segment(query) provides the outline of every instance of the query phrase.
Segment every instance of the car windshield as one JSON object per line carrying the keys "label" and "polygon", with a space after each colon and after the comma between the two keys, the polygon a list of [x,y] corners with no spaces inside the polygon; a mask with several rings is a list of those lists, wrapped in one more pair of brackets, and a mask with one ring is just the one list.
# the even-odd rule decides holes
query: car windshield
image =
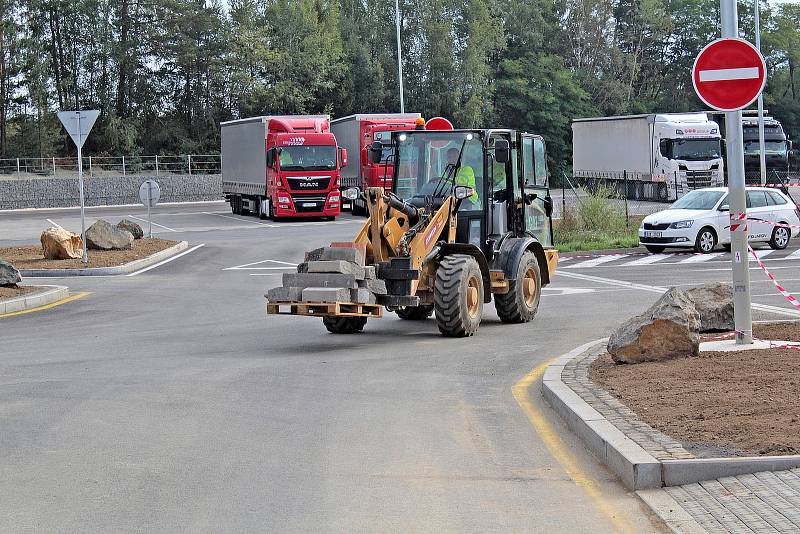
{"label": "car windshield", "polygon": [[725,193],[721,191],[691,191],[671,205],[669,209],[712,210],[716,204]]}
{"label": "car windshield", "polygon": [[480,209],[483,192],[483,158],[482,141],[477,134],[469,132],[413,131],[395,134],[399,149],[399,163],[396,170],[396,194],[405,200],[415,197],[438,196],[450,195],[454,185],[473,187],[474,194],[462,203],[462,209]]}
{"label": "car windshield", "polygon": [[292,171],[335,170],[337,157],[336,151],[336,147],[332,145],[304,145],[300,146],[285,146],[281,148],[280,157],[280,168],[284,171]]}
{"label": "car windshield", "polygon": [[664,157],[674,160],[702,161],[719,158],[721,157],[720,143],[720,139],[715,138],[713,139],[666,139],[661,141],[661,150]]}
{"label": "car windshield", "polygon": [[[786,141],[765,141],[765,155],[786,155],[787,151]],[[746,154],[751,155],[755,155],[759,154],[759,140],[753,140],[744,142],[744,149]]]}

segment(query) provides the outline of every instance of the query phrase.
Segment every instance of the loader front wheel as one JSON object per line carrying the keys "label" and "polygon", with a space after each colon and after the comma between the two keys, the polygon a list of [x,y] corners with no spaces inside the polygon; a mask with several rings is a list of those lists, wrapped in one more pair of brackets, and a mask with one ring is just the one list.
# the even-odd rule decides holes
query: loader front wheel
{"label": "loader front wheel", "polygon": [[434,289],[434,306],[437,325],[441,333],[447,337],[461,337],[472,336],[477,330],[481,321],[483,302],[483,280],[479,265],[473,257],[466,255],[451,255],[444,258],[440,263],[436,273],[436,279]]}
{"label": "loader front wheel", "polygon": [[419,321],[428,319],[433,313],[433,306],[429,305],[422,305],[418,306],[404,306],[396,310],[397,315],[404,320]]}
{"label": "loader front wheel", "polygon": [[505,294],[494,294],[495,306],[498,315],[503,323],[522,323],[531,321],[537,313],[541,292],[541,278],[540,269],[535,255],[529,251],[522,255],[518,269],[517,279],[509,282],[509,291]]}
{"label": "loader front wheel", "polygon": [[362,331],[367,321],[367,317],[335,317],[325,316],[323,319],[323,324],[329,332],[336,334],[354,334]]}

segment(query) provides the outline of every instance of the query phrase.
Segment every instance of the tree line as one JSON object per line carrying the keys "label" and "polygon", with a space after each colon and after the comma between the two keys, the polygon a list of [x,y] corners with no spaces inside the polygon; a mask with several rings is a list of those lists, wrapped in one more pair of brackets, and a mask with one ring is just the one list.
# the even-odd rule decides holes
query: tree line
{"label": "tree line", "polygon": [[[55,114],[59,109],[94,108],[103,111],[84,150],[87,155],[218,153],[220,121],[260,114],[328,113],[336,117],[358,112],[399,112],[398,79],[393,0],[0,0],[0,157],[43,157],[69,154],[72,149]],[[457,127],[512,127],[545,135],[552,166],[569,168],[572,117],[704,109],[691,87],[690,70],[698,50],[718,36],[719,1],[712,0],[400,0],[406,110],[450,118]],[[790,134],[800,132],[800,103],[796,69],[800,56],[800,4],[762,2],[762,47],[767,59],[769,79],[764,100],[771,114],[780,119]],[[741,36],[754,40],[752,2],[740,3]]]}

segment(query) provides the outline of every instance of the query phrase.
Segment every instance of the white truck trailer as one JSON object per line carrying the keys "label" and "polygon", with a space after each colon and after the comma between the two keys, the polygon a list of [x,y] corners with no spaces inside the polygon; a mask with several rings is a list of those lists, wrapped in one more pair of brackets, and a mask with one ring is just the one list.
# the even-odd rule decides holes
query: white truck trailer
{"label": "white truck trailer", "polygon": [[[661,200],[674,200],[691,189],[725,185],[720,132],[719,126],[703,113],[651,114],[573,119],[573,176],[614,185],[630,198]],[[618,181],[627,181],[627,189]]]}

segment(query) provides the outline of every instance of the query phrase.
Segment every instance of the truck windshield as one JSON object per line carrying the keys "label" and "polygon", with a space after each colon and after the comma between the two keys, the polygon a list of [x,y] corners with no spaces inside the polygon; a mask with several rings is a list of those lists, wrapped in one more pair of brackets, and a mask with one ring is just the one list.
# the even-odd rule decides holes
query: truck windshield
{"label": "truck windshield", "polygon": [[[787,153],[787,146],[785,141],[765,141],[765,155],[774,155],[785,156]],[[744,143],[745,153],[749,155],[755,155],[759,154],[759,140],[749,140]]]}
{"label": "truck windshield", "polygon": [[336,147],[332,145],[304,145],[302,146],[285,146],[281,148],[280,157],[280,168],[284,171],[292,171],[335,170],[337,158]]}
{"label": "truck windshield", "polygon": [[664,157],[674,160],[701,161],[721,158],[720,139],[715,138],[713,139],[661,139],[661,152]]}
{"label": "truck windshield", "polygon": [[[373,140],[382,142],[384,146],[381,157],[381,166],[388,160],[393,157],[394,152],[393,147],[391,144],[391,131],[375,131],[373,136]],[[389,161],[389,165],[393,162]]]}
{"label": "truck windshield", "polygon": [[473,187],[474,194],[462,202],[462,210],[480,209],[482,200],[484,179],[482,142],[478,135],[471,132],[412,131],[396,134],[399,150],[396,174],[396,194],[406,200],[414,197],[441,196],[450,195],[454,185]]}
{"label": "truck windshield", "polygon": [[696,190],[688,193],[671,205],[670,209],[712,210],[725,192],[720,191],[706,191]]}

